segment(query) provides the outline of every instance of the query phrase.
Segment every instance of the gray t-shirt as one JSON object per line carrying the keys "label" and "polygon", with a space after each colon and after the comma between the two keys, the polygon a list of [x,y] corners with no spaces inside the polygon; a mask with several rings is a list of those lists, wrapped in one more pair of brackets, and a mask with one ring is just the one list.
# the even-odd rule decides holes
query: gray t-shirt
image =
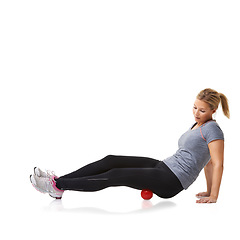
{"label": "gray t-shirt", "polygon": [[217,124],[215,120],[210,120],[201,126],[197,128],[192,130],[196,123],[186,132],[181,136],[178,142],[179,149],[177,151],[174,155],[164,160],[163,161],[178,178],[182,185],[185,190],[195,181],[198,176],[200,172],[207,164],[211,158],[209,150],[208,145],[211,141],[219,139],[224,140],[224,136],[222,131],[218,124]]}

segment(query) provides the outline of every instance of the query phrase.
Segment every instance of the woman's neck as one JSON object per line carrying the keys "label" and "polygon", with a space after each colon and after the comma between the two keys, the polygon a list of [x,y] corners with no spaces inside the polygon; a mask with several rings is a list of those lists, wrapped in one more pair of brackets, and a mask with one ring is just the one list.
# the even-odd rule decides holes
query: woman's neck
{"label": "woman's neck", "polygon": [[200,123],[196,122],[198,123],[196,125],[199,127],[206,123],[210,121],[214,121],[213,120],[212,118],[204,122]]}

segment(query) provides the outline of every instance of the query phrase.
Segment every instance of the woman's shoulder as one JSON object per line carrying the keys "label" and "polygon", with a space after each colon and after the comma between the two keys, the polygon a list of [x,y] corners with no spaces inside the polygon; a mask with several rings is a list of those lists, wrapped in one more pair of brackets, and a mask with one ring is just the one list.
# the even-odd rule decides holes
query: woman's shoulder
{"label": "woman's shoulder", "polygon": [[210,129],[212,128],[215,129],[213,128],[217,128],[221,129],[219,125],[216,121],[217,120],[211,120],[202,125],[205,127]]}
{"label": "woman's shoulder", "polygon": [[215,120],[211,120],[211,121],[206,122],[203,127],[203,132],[206,139],[208,143],[213,140],[218,139],[224,139],[224,135],[222,130],[219,125]]}

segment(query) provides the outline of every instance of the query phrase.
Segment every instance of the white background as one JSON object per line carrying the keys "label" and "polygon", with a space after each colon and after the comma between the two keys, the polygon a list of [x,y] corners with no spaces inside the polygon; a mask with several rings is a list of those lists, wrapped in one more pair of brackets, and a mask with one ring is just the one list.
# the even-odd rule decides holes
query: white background
{"label": "white background", "polygon": [[[239,161],[239,134],[238,121],[239,117],[240,15],[240,1],[135,1],[131,0],[91,1],[31,0],[13,1],[0,1],[0,123],[1,193],[1,218],[4,222],[1,228],[1,233],[7,239],[22,237],[26,239],[131,239],[152,239],[171,238],[197,239],[239,236],[238,225],[235,215],[239,215]],[[231,119],[224,117],[220,107],[215,118],[225,133],[225,167],[218,204],[195,204],[195,194],[206,189],[203,171],[191,187],[174,198],[166,200],[154,196],[151,201],[143,201],[140,196],[140,191],[124,187],[110,188],[95,193],[65,192],[62,201],[57,201],[34,190],[29,181],[29,176],[35,166],[55,171],[59,176],[77,169],[84,165],[110,154],[122,155],[145,156],[162,160],[176,152],[178,138],[195,122],[192,113],[193,103],[198,92],[207,86],[225,94],[229,99]]]}

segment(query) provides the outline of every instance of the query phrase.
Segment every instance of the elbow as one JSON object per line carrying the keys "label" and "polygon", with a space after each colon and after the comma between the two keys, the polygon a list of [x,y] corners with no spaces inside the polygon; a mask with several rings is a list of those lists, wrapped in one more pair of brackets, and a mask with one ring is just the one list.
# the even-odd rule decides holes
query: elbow
{"label": "elbow", "polygon": [[222,173],[224,169],[224,165],[222,164],[223,165],[219,165],[218,168],[221,169]]}
{"label": "elbow", "polygon": [[224,169],[224,164],[219,162],[211,164],[213,165],[213,168]]}

